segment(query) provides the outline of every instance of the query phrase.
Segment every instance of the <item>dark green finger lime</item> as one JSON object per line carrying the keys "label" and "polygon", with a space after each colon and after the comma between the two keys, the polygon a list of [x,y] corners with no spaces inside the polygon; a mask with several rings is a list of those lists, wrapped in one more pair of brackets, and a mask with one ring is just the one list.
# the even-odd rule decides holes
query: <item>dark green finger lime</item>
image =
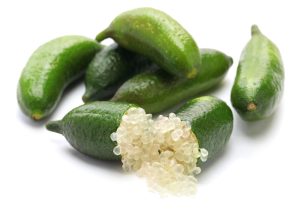
{"label": "dark green finger lime", "polygon": [[65,88],[72,82],[82,76],[85,68],[94,56],[102,47],[95,41],[81,36],[62,36],[64,37],[57,38],[39,47],[31,56],[22,72],[18,86],[17,96],[20,107],[25,114],[35,120],[39,120],[48,116],[53,112],[57,105]]}

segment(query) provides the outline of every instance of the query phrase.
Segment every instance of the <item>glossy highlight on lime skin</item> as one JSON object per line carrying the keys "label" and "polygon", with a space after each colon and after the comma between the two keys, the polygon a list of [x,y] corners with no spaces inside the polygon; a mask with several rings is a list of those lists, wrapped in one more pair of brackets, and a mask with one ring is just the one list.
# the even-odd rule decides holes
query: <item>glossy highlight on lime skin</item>
{"label": "glossy highlight on lime skin", "polygon": [[22,72],[18,85],[17,93],[17,97],[20,107],[24,113],[26,115],[34,120],[39,120],[48,117],[55,109],[60,99],[65,88],[71,83],[82,76],[85,68],[97,51],[101,50],[101,45],[94,40],[81,36],[71,35],[57,38],[39,47],[31,56]]}
{"label": "glossy highlight on lime skin", "polygon": [[144,55],[157,64],[168,73],[178,77],[193,78],[197,76],[201,71],[200,53],[196,43],[190,34],[176,21],[168,15],[161,11],[151,8],[139,8],[133,10],[127,11],[121,14],[114,19],[108,28],[98,34],[96,38],[99,42],[107,38],[112,38],[121,46],[127,49],[138,53]]}
{"label": "glossy highlight on lime skin", "polygon": [[234,84],[231,93],[231,101],[233,106],[242,118],[247,121],[254,121],[266,118],[272,115],[278,106],[283,92],[284,78],[284,70],[280,52],[276,45],[262,33],[256,25],[252,25],[251,32],[252,36],[250,41],[248,42],[241,55]]}

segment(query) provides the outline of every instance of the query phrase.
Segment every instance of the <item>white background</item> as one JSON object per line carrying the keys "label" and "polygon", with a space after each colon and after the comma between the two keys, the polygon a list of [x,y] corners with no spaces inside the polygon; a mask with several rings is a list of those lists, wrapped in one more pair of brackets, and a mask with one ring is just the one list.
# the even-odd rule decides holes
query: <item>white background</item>
{"label": "white background", "polygon": [[[0,127],[0,217],[21,216],[106,216],[111,215],[146,216],[272,216],[300,216],[300,185],[299,170],[300,164],[299,119],[300,45],[299,23],[300,19],[298,1],[187,1],[112,1],[28,1],[1,1],[0,6],[0,70],[0,95],[1,102],[0,111],[1,120]],[[46,131],[43,122],[35,123],[28,119],[20,112],[16,98],[17,81],[23,68],[32,52],[43,43],[56,37],[69,34],[85,35],[92,38],[109,24],[116,15],[123,11],[142,6],[151,6],[166,12],[180,22],[193,36],[201,48],[205,47],[218,49],[233,57],[235,62],[222,85],[216,90],[209,93],[224,99],[231,107],[229,96],[240,54],[250,37],[250,26],[257,23],[262,32],[274,41],[281,51],[285,67],[286,75],[284,95],[276,114],[267,120],[254,123],[243,122],[234,111],[234,131],[224,154],[207,168],[199,177],[198,192],[195,196],[179,198],[173,197],[161,198],[158,194],[149,192],[144,180],[123,173],[119,164],[93,160],[74,151],[62,136]],[[81,84],[66,94],[50,120],[59,119],[72,108],[82,104],[81,97],[85,87]]]}

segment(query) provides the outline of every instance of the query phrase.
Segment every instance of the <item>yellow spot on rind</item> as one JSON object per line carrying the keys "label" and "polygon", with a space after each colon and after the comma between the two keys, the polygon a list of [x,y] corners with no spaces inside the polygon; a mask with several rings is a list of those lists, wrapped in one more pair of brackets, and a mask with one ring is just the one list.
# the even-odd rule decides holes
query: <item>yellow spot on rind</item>
{"label": "yellow spot on rind", "polygon": [[39,113],[33,113],[31,116],[33,120],[37,121],[41,119],[42,117],[43,116]]}
{"label": "yellow spot on rind", "polygon": [[257,107],[255,103],[252,102],[247,105],[247,110],[251,112],[256,110]]}
{"label": "yellow spot on rind", "polygon": [[187,78],[191,79],[196,77],[198,72],[197,73],[197,69],[195,67],[194,69],[190,71],[187,75]]}

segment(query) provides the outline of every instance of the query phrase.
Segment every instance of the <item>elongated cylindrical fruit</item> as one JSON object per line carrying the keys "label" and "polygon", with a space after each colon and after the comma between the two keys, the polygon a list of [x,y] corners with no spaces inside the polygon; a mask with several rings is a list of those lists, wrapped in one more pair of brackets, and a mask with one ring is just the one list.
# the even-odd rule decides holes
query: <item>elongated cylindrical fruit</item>
{"label": "elongated cylindrical fruit", "polygon": [[196,43],[192,37],[181,25],[168,15],[161,11],[151,8],[140,8],[128,11],[121,14],[114,19],[108,28],[98,34],[96,38],[99,42],[107,38],[112,38],[121,46],[127,49],[146,56],[157,64],[168,73],[181,77],[193,78],[199,73],[201,66],[199,55],[200,55]]}
{"label": "elongated cylindrical fruit", "polygon": [[[200,148],[205,148],[208,152],[208,160],[215,158],[217,154],[221,152],[224,148],[231,135],[233,128],[233,117],[232,112],[225,102],[215,97],[209,96],[205,96],[190,100],[179,109],[176,113],[181,120],[190,122],[192,129],[198,140]],[[204,163],[198,160],[198,164]]]}
{"label": "elongated cylindrical fruit", "polygon": [[[51,131],[63,134],[72,146],[80,152],[90,156],[105,160],[119,160],[121,156],[113,154],[113,149],[116,147],[117,143],[111,140],[112,133],[116,132],[122,121],[128,119],[127,111],[132,108],[139,108],[132,104],[117,102],[103,101],[101,102],[91,102],[76,108],[69,112],[62,120],[49,122],[46,128]],[[233,122],[232,117],[232,113],[229,107],[222,101],[214,97],[201,97],[190,101],[177,111],[177,116],[183,121],[191,122],[191,129],[199,142],[199,147],[204,148],[209,151],[208,159],[213,158],[217,153],[221,151],[231,135]],[[138,126],[142,128],[146,126]],[[124,135],[131,136],[124,133]]]}
{"label": "elongated cylindrical fruit", "polygon": [[86,90],[82,98],[84,102],[93,101],[113,96],[115,90],[125,81],[132,76],[135,72],[140,70],[150,64],[150,61],[145,57],[122,48],[116,44],[113,44],[104,48],[97,53],[89,65],[85,77],[85,82]]}
{"label": "elongated cylindrical fruit", "polygon": [[17,96],[20,107],[25,114],[35,120],[39,120],[48,116],[52,113],[61,97],[63,91],[70,83],[83,75],[83,71],[95,54],[101,47],[96,41],[80,36],[62,36],[64,37],[57,38],[41,46],[33,53],[22,72],[18,86]]}
{"label": "elongated cylindrical fruit", "polygon": [[49,122],[46,126],[48,130],[63,134],[67,140],[75,149],[84,154],[104,160],[119,160],[120,156],[114,155],[113,150],[115,143],[110,138],[111,133],[116,131],[120,124],[123,114],[130,108],[135,106],[127,103],[120,103],[105,101],[99,102],[92,102],[78,107],[69,112],[61,121],[55,121]]}
{"label": "elongated cylindrical fruit", "polygon": [[176,105],[181,102],[190,98],[219,84],[223,79],[233,62],[232,58],[219,51],[210,49],[201,49],[202,73],[191,79],[185,79],[171,78],[164,73],[162,69],[149,70],[144,73],[140,73],[125,82],[118,90],[112,99],[112,101],[120,101],[133,103],[140,106],[150,113],[156,113],[161,112]]}
{"label": "elongated cylindrical fruit", "polygon": [[253,121],[268,117],[273,114],[280,100],[283,91],[284,77],[284,69],[280,53],[275,44],[262,34],[256,25],[253,25],[251,30],[252,32],[252,37],[242,52],[234,84],[231,93],[231,98],[232,104],[238,113],[244,120]]}

